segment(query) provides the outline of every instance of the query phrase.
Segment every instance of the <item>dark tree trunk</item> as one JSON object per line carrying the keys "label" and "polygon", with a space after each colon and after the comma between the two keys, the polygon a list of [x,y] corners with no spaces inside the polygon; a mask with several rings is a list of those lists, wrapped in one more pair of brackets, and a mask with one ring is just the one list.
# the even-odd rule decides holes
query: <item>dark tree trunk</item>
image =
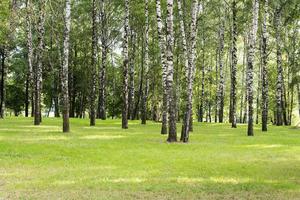
{"label": "dark tree trunk", "polygon": [[95,110],[96,104],[96,80],[97,60],[97,41],[98,43],[97,36],[97,24],[96,20],[97,16],[96,0],[93,0],[92,17],[92,54],[91,71],[91,75],[90,88],[91,86],[90,93],[90,126],[95,126],[96,116],[96,108]]}
{"label": "dark tree trunk", "polygon": [[135,100],[135,104],[133,112],[133,119],[135,119],[139,120],[140,118],[139,112],[140,110],[140,105],[141,99],[143,95],[143,86],[144,64],[143,59],[144,61],[144,46],[142,42],[141,46],[142,48],[141,57],[141,61],[140,65],[141,65],[139,74],[139,78],[138,89],[137,94]]}
{"label": "dark tree trunk", "polygon": [[0,49],[1,57],[1,72],[0,89],[0,118],[4,118],[4,110],[5,104],[4,106],[5,96],[5,77],[6,73],[5,66],[5,51],[4,49]]}
{"label": "dark tree trunk", "polygon": [[28,117],[29,115],[29,111],[30,97],[29,92],[30,94],[29,90],[29,87],[30,83],[28,82],[30,82],[28,73],[26,78],[25,93],[25,117]]}
{"label": "dark tree trunk", "polygon": [[298,106],[299,118],[300,116],[300,83],[298,83],[297,86],[298,102]]}
{"label": "dark tree trunk", "polygon": [[[201,88],[201,97],[200,102],[199,117],[199,121],[202,122],[203,122],[204,112],[205,93],[205,63],[204,59],[205,59],[204,47],[203,46],[202,61],[202,67],[201,71],[202,73]],[[203,45],[205,45],[204,33],[203,36]]]}
{"label": "dark tree trunk", "polygon": [[215,66],[215,74],[216,72],[215,77],[216,77],[215,80],[216,91],[215,98],[215,117],[214,122],[217,123],[218,121],[218,79],[219,75],[218,68],[218,60],[219,50],[218,47],[216,51]]}
{"label": "dark tree trunk", "polygon": [[233,25],[232,30],[232,55],[231,80],[231,101],[232,105],[231,114],[232,114],[231,118],[232,128],[236,128],[237,126],[236,108],[237,106],[236,100],[237,102],[236,93],[236,88],[237,82],[236,78],[237,74],[237,26],[236,17],[237,13],[236,2],[235,0],[232,3],[232,20]]}
{"label": "dark tree trunk", "polygon": [[136,33],[133,32],[133,30],[131,30],[131,48],[132,52],[130,57],[130,61],[129,80],[129,84],[128,109],[128,119],[134,120],[135,116],[134,115],[134,111],[135,105],[134,107],[135,93],[135,61],[136,43],[135,45],[136,39]]}
{"label": "dark tree trunk", "polygon": [[277,46],[277,52],[276,50],[277,58],[277,78],[276,93],[277,117],[277,121],[276,125],[279,126],[283,125],[283,122],[286,126],[287,125],[286,106],[285,96],[284,81],[283,73],[282,60],[282,52],[281,31],[281,10],[278,8],[275,9],[274,18],[274,24],[276,36]]}

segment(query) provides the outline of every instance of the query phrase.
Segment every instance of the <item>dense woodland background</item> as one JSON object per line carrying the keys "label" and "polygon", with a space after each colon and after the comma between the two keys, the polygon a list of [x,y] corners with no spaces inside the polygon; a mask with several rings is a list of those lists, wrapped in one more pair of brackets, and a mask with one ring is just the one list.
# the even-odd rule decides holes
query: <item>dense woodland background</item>
{"label": "dense woodland background", "polygon": [[96,123],[95,119],[122,118],[122,128],[128,128],[128,120],[141,120],[144,125],[147,120],[162,121],[162,134],[169,133],[167,141],[172,142],[177,140],[176,122],[182,122],[181,140],[187,143],[193,122],[230,122],[234,128],[239,123],[248,123],[248,135],[253,135],[253,123],[262,124],[262,130],[267,131],[267,124],[282,125],[296,124],[300,114],[300,4],[298,0],[174,0],[123,0],[0,0],[0,56],[1,60],[0,93],[0,115],[2,119],[8,115],[34,117],[34,124],[39,125],[43,117],[54,115],[56,117],[64,116],[63,131],[69,132],[68,117],[90,118],[92,127]]}

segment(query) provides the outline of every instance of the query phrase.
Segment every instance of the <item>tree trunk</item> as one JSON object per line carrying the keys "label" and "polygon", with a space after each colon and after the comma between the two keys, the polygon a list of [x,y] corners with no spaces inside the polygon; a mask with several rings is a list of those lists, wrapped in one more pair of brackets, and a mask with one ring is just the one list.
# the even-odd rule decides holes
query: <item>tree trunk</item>
{"label": "tree trunk", "polygon": [[224,40],[224,31],[225,27],[224,22],[225,24],[223,17],[220,21],[219,40],[219,51],[218,49],[219,57],[219,77],[220,77],[218,89],[218,113],[219,123],[223,123],[224,107],[224,68],[223,64]]}
{"label": "tree trunk", "polygon": [[44,36],[45,28],[44,30],[45,16],[45,0],[41,0],[43,1],[40,1],[39,9],[40,13],[39,12],[38,32],[38,44],[36,56],[37,60],[37,65],[35,71],[35,98],[34,102],[35,104],[34,109],[35,107],[34,120],[34,125],[40,125],[42,119],[41,118],[41,102],[42,82],[42,60],[44,48]]}
{"label": "tree trunk", "polygon": [[5,107],[5,79],[6,75],[5,62],[6,57],[5,56],[5,52],[4,48],[2,49],[0,49],[1,57],[1,73],[0,90],[0,118],[2,118],[3,120],[5,113],[4,109]]}
{"label": "tree trunk", "polygon": [[283,125],[283,121],[285,125],[287,125],[286,114],[285,92],[284,87],[284,81],[282,63],[282,45],[280,32],[281,30],[281,10],[278,8],[276,8],[274,16],[274,23],[277,45],[277,76],[276,91],[276,95],[277,115],[277,121],[276,125],[279,126]]}
{"label": "tree trunk", "polygon": [[268,56],[267,50],[268,40],[268,33],[267,29],[268,15],[268,0],[264,0],[264,11],[262,29],[262,105],[262,131],[267,131],[268,115],[269,104],[268,91],[268,84],[269,86],[268,79],[268,67],[267,69],[268,60],[267,62]]}
{"label": "tree trunk", "polygon": [[28,116],[29,108],[29,103],[31,100],[32,112],[34,109],[34,102],[32,101],[34,92],[34,85],[33,66],[32,64],[33,60],[33,46],[32,31],[31,12],[32,7],[31,2],[31,0],[27,0],[26,5],[26,22],[27,42],[27,48],[28,52],[27,53],[28,63],[28,67],[26,91],[27,96],[26,107],[25,115]]}
{"label": "tree trunk", "polygon": [[202,75],[201,80],[202,78],[201,83],[201,95],[200,104],[199,119],[200,117],[199,121],[202,122],[203,122],[204,112],[205,93],[205,53],[204,49],[205,47],[205,43],[204,32],[202,36],[203,43],[202,56],[202,70],[201,68]]}
{"label": "tree trunk", "polygon": [[[261,86],[262,70],[262,48],[261,44],[262,42],[260,39],[259,52],[260,56],[260,60],[258,69],[257,86],[257,91],[261,91]],[[256,97],[256,117],[255,124],[258,124],[259,122],[259,114],[261,106],[260,103],[260,94],[261,93],[257,92]]]}
{"label": "tree trunk", "polygon": [[192,123],[192,108],[193,88],[193,83],[195,71],[195,61],[196,47],[197,27],[197,18],[198,12],[199,7],[198,0],[193,0],[193,4],[191,16],[190,38],[190,45],[188,61],[187,80],[187,94],[186,107],[184,119],[183,126],[182,136],[181,137],[183,142],[188,142],[189,138],[189,132],[193,130]]}
{"label": "tree trunk", "polygon": [[77,93],[75,87],[75,82],[76,82],[74,74],[74,69],[76,69],[77,65],[77,56],[78,58],[77,51],[77,47],[75,43],[74,48],[74,57],[72,59],[72,64],[69,69],[69,102],[70,102],[69,115],[70,118],[74,118],[75,116],[76,98]]}
{"label": "tree trunk", "polygon": [[300,116],[300,83],[298,83],[297,86],[298,102],[298,109],[299,111],[298,110],[299,114],[299,118]]}
{"label": "tree trunk", "polygon": [[65,3],[66,3],[65,12],[65,27],[64,34],[63,53],[64,51],[63,59],[62,72],[61,76],[62,82],[62,100],[63,100],[62,104],[63,124],[63,132],[68,132],[70,131],[69,120],[69,96],[68,83],[69,63],[69,41],[70,37],[71,19],[71,0],[66,0]]}
{"label": "tree trunk", "polygon": [[125,0],[125,10],[124,29],[123,48],[123,92],[123,99],[122,118],[122,127],[123,129],[127,129],[128,127],[128,66],[129,62],[128,53],[128,47],[129,27],[129,0]]}
{"label": "tree trunk", "polygon": [[219,110],[218,101],[218,78],[219,74],[218,67],[218,62],[219,48],[216,49],[215,65],[215,84],[216,88],[215,101],[215,118],[214,122],[217,123],[218,119],[218,108]]}
{"label": "tree trunk", "polygon": [[129,78],[129,88],[128,105],[128,119],[134,120],[134,112],[135,106],[134,108],[135,96],[135,61],[136,43],[135,45],[136,39],[136,33],[133,32],[133,30],[131,30],[131,40],[132,52],[130,57],[130,61]]}
{"label": "tree trunk", "polygon": [[[244,87],[245,80],[245,76],[246,60],[246,38],[244,35],[244,44],[243,59],[242,76],[242,88]],[[243,90],[241,91],[240,106],[240,114],[239,121],[240,123],[244,123],[243,118],[244,101],[244,92]],[[246,92],[247,90],[245,86]]]}
{"label": "tree trunk", "polygon": [[144,59],[145,63],[145,87],[143,92],[142,105],[141,120],[142,120],[141,124],[146,124],[147,116],[147,102],[149,90],[149,43],[149,17],[148,4],[148,0],[145,0],[145,15],[146,19],[145,24],[145,52],[144,50],[145,55]]}
{"label": "tree trunk", "polygon": [[[179,16],[180,28],[181,37],[182,43],[183,55],[185,74],[185,80],[187,85],[190,77],[189,76],[190,69],[188,68],[190,67],[189,62],[188,54],[187,43],[185,27],[184,22],[182,9],[181,0],[177,0]],[[186,124],[189,125],[189,121],[187,124],[186,121],[186,117],[188,110],[185,110],[184,113],[182,128],[181,132],[181,136],[180,140],[183,141],[184,139],[184,135],[186,134],[185,129]],[[186,98],[188,97],[188,90],[184,90]],[[185,103],[187,107],[188,101],[188,99],[185,99]],[[188,109],[190,108],[185,108]]]}
{"label": "tree trunk", "polygon": [[98,118],[105,120],[106,118],[106,75],[107,59],[108,47],[107,40],[108,42],[107,35],[107,22],[106,7],[105,0],[101,0],[100,3],[100,10],[101,30],[101,39],[102,51],[101,66],[99,69],[99,90],[98,109]]}
{"label": "tree trunk", "polygon": [[252,0],[252,7],[253,5],[252,11],[253,15],[252,18],[252,22],[249,39],[248,56],[248,60],[247,80],[248,100],[248,136],[252,136],[254,135],[253,130],[253,73],[255,54],[255,50],[256,38],[258,18],[259,4],[258,0]]}
{"label": "tree trunk", "polygon": [[232,93],[231,97],[232,107],[232,128],[236,128],[237,126],[236,107],[237,105],[236,100],[237,102],[236,94],[237,82],[236,78],[237,74],[237,24],[236,20],[237,14],[236,1],[234,0],[232,3],[232,26],[232,61],[231,74],[232,72],[231,79],[231,89]]}
{"label": "tree trunk", "polygon": [[97,36],[97,11],[96,0],[93,0],[92,21],[92,53],[91,72],[91,78],[90,85],[91,83],[90,98],[90,126],[95,126],[96,112],[95,107],[96,95],[96,81],[97,61],[97,41],[98,43]]}
{"label": "tree trunk", "polygon": [[168,69],[168,65],[166,55],[166,39],[162,32],[163,30],[163,25],[161,13],[161,4],[160,0],[156,0],[156,11],[157,21],[158,37],[160,49],[160,53],[162,69],[162,74],[163,96],[162,115],[162,121],[161,134],[167,134],[167,130],[168,122],[167,124],[168,104],[168,98],[167,83]]}
{"label": "tree trunk", "polygon": [[29,115],[29,106],[30,102],[29,98],[30,100],[29,89],[29,83],[30,85],[29,81],[29,77],[27,73],[25,87],[25,117],[28,117]]}
{"label": "tree trunk", "polygon": [[176,112],[174,108],[175,108],[176,104],[174,96],[175,92],[175,88],[173,84],[173,74],[174,72],[173,57],[174,35],[173,28],[173,0],[167,0],[167,30],[166,49],[167,71],[167,80],[166,84],[168,95],[169,109],[168,107],[169,121],[169,129],[167,142],[175,142],[177,141],[176,120]]}

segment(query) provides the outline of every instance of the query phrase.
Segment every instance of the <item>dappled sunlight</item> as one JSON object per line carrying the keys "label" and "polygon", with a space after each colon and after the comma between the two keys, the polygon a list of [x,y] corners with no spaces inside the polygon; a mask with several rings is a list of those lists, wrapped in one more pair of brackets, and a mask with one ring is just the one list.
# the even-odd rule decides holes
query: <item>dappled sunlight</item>
{"label": "dappled sunlight", "polygon": [[217,183],[222,183],[237,184],[250,182],[250,179],[246,178],[242,178],[228,177],[211,177],[210,176],[209,181]]}
{"label": "dappled sunlight", "polygon": [[249,145],[241,145],[237,147],[253,148],[261,148],[265,149],[274,148],[287,147],[286,145],[278,144],[253,144]]}
{"label": "dappled sunlight", "polygon": [[104,178],[97,180],[100,182],[116,183],[141,183],[146,181],[146,179],[135,177],[137,178]]}
{"label": "dappled sunlight", "polygon": [[[94,181],[91,182],[96,183],[117,183],[115,184],[122,183],[126,184],[135,183],[141,183],[146,181],[146,179],[135,177],[137,178],[101,178],[97,179]],[[80,182],[88,182],[92,180],[86,179],[84,180],[80,178],[77,180],[58,180],[53,182],[52,184],[55,185],[69,185],[78,184]]]}
{"label": "dappled sunlight", "polygon": [[278,183],[283,181],[281,180],[265,179],[261,180],[257,180],[249,178],[235,177],[225,177],[222,176],[218,177],[209,177],[205,178],[197,177],[199,178],[185,177],[180,177],[176,178],[176,180],[178,183],[187,184],[194,184],[201,183],[205,184],[209,183],[218,184],[241,184],[250,183],[259,182],[267,184],[273,184]]}
{"label": "dappled sunlight", "polygon": [[77,182],[73,180],[57,180],[59,181],[55,181],[54,180],[53,185],[69,185],[74,184]]}

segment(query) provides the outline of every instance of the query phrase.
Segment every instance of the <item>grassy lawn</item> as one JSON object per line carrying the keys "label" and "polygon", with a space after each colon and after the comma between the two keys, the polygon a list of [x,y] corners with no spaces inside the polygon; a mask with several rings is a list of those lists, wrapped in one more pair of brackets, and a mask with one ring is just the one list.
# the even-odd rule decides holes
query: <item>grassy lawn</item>
{"label": "grassy lawn", "polygon": [[35,128],[32,124],[32,119],[20,118],[8,118],[0,122],[0,199],[190,199],[300,199],[300,130],[284,127],[269,126],[269,133],[262,133],[259,126],[255,128],[255,137],[246,137],[246,125],[239,125],[238,129],[231,129],[229,124],[194,124],[194,131],[191,135],[190,144],[169,144],[165,142],[166,136],[160,135],[160,124],[149,122],[146,126],[140,125],[139,121],[131,121],[128,130],[120,130],[120,121],[115,120],[97,121],[97,127],[89,127],[89,120],[71,119],[71,133],[67,135],[61,133],[61,120],[52,118],[44,119],[43,125]]}

